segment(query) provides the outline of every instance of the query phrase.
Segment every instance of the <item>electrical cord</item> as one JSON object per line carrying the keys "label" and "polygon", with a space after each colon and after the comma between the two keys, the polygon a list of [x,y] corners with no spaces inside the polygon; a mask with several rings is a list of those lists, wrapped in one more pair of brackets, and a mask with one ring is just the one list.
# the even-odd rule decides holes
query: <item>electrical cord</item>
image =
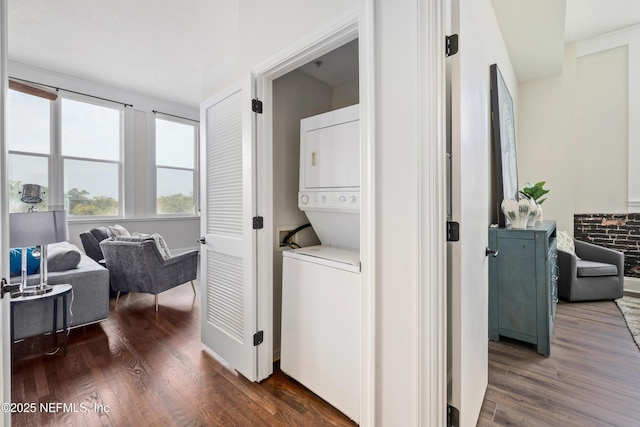
{"label": "electrical cord", "polygon": [[285,246],[292,247],[296,246],[294,247],[300,248],[300,246],[296,243],[289,240],[296,234],[302,230],[311,226],[312,225],[309,223],[302,225],[291,231],[284,236],[283,240],[280,244],[281,247]]}

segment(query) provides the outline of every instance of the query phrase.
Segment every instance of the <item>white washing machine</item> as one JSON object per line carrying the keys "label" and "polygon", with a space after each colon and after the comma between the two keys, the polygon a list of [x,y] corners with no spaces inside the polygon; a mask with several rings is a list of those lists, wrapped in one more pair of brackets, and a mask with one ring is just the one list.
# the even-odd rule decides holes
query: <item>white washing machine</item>
{"label": "white washing machine", "polygon": [[281,366],[282,371],[295,379],[355,421],[359,423],[360,405],[360,373],[361,287],[359,245],[360,233],[360,165],[359,106],[355,105],[302,120],[301,129],[299,207],[307,216],[323,245],[283,251],[283,264]]}
{"label": "white washing machine", "polygon": [[359,423],[360,405],[360,340],[361,312],[360,305],[361,289],[359,252],[354,250],[319,246],[283,251],[282,329],[281,352],[281,369],[353,420]]}

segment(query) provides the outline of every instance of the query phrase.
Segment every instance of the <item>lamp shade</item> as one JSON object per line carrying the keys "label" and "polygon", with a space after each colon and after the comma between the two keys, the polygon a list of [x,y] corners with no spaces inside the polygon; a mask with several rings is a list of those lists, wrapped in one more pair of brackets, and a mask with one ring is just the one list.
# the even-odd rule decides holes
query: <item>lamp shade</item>
{"label": "lamp shade", "polygon": [[21,195],[21,199],[24,203],[35,204],[41,203],[43,200],[43,190],[42,186],[35,184],[25,184],[22,188]]}
{"label": "lamp shade", "polygon": [[10,233],[10,247],[15,248],[43,245],[65,241],[69,239],[66,215],[66,211],[61,210],[57,211],[30,212],[10,214],[9,223]]}

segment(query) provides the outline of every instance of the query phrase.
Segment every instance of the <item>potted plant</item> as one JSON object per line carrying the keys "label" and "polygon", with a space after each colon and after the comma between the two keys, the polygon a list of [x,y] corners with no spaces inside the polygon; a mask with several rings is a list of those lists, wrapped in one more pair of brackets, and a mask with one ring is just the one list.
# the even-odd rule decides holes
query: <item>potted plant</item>
{"label": "potted plant", "polygon": [[536,216],[535,221],[542,221],[542,211],[541,204],[547,199],[542,197],[551,191],[544,188],[546,181],[541,181],[534,184],[526,183],[523,190],[519,191],[519,194],[528,199],[532,201],[537,205],[538,209],[538,215]]}

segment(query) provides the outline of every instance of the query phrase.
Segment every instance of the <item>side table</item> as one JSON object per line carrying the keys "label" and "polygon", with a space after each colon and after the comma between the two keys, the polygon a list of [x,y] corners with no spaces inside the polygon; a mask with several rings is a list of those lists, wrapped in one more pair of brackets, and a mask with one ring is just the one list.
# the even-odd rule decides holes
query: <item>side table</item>
{"label": "side table", "polygon": [[15,328],[14,313],[14,309],[17,305],[34,303],[45,304],[50,300],[53,305],[52,333],[54,348],[58,347],[57,333],[58,331],[58,302],[62,300],[62,325],[65,337],[63,346],[65,357],[67,353],[68,331],[68,303],[67,298],[72,290],[72,286],[67,284],[52,285],[52,291],[45,294],[38,295],[13,297],[10,301],[11,340],[12,346],[15,342],[14,335]]}

